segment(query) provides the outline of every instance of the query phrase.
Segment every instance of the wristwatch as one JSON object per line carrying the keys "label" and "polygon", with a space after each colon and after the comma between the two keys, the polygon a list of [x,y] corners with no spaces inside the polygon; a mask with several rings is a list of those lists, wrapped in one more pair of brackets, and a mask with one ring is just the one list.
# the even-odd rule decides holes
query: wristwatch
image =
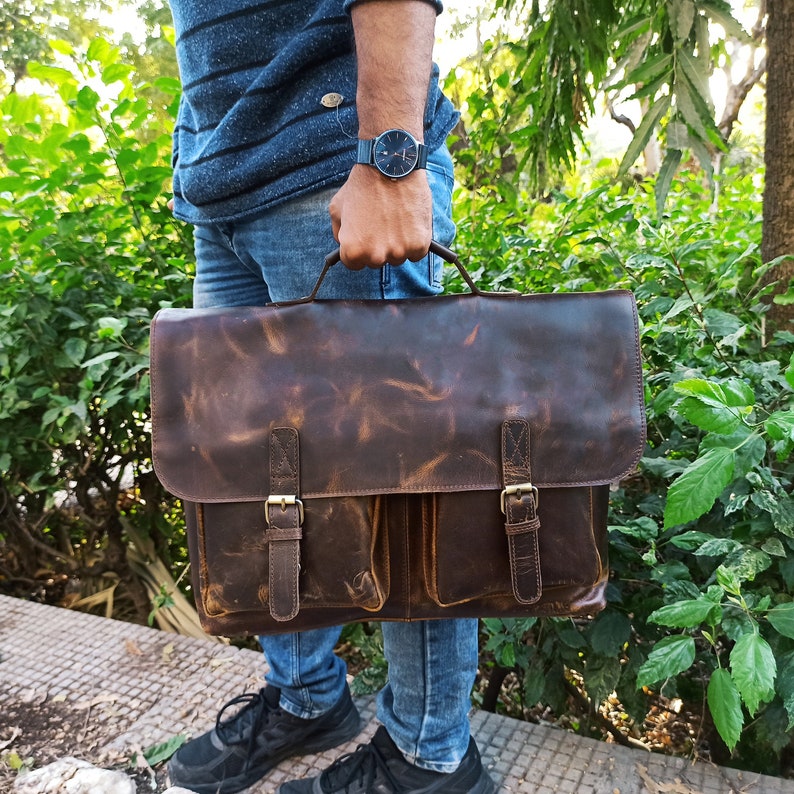
{"label": "wristwatch", "polygon": [[427,162],[427,148],[406,131],[401,129],[390,129],[371,139],[359,139],[358,144],[356,163],[369,165],[374,167],[387,177],[395,180],[406,176],[417,169],[426,168]]}

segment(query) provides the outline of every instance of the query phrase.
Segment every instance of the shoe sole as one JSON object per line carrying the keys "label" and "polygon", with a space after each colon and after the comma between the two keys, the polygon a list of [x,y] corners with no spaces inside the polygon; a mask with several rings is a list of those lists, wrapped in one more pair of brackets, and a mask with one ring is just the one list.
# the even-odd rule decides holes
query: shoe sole
{"label": "shoe sole", "polygon": [[[411,794],[441,794],[451,789],[462,794],[496,794],[498,787],[478,758],[479,773],[476,781],[472,787],[467,789],[464,793],[460,787],[462,781],[455,785],[450,786],[450,780],[441,781],[437,780],[429,786],[418,789],[411,789]],[[292,794],[299,792],[306,794],[325,791],[320,784],[321,776],[309,780],[305,779],[287,781],[277,788],[277,794]],[[448,777],[454,778],[454,773]]]}
{"label": "shoe sole", "polygon": [[266,763],[251,770],[246,774],[206,784],[198,784],[176,780],[169,775],[169,784],[175,786],[181,786],[196,794],[236,794],[253,785],[264,777],[281,762],[292,757],[318,753],[331,749],[352,739],[362,730],[362,719],[354,704],[353,707],[342,722],[331,732],[320,733],[313,742],[311,738],[301,745],[291,747],[269,758]]}
{"label": "shoe sole", "polygon": [[[483,766],[477,780],[473,787],[468,789],[464,794],[496,794],[498,787]],[[447,789],[448,782],[438,782],[426,788],[416,790],[416,794],[422,794],[422,792],[427,792],[427,794],[439,794]]]}
{"label": "shoe sole", "polygon": [[475,786],[470,792],[470,794],[496,794],[498,788],[496,784],[484,768]]}

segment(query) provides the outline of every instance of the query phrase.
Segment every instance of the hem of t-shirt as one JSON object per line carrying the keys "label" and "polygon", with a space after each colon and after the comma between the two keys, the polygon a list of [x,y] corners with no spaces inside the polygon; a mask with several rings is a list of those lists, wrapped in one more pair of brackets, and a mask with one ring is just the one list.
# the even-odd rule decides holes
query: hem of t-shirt
{"label": "hem of t-shirt", "polygon": [[[174,211],[174,216],[178,219],[196,226],[211,226],[216,224],[249,222],[283,204],[318,192],[326,189],[341,188],[349,174],[351,169],[347,168],[322,179],[269,200],[228,214],[209,214],[198,211],[194,213],[185,213],[180,211],[177,204]],[[196,209],[193,205],[185,201],[186,206]]]}
{"label": "hem of t-shirt", "polygon": [[[217,214],[213,212],[204,212],[185,200],[180,200],[175,207],[174,216],[178,219],[195,226],[211,226],[216,224],[249,222],[283,204],[329,188],[341,188],[350,174],[351,164],[321,179],[254,205],[225,214]],[[180,203],[196,211],[192,213],[181,212],[179,208]],[[447,142],[445,135],[440,145],[433,147],[430,151],[435,151]]]}
{"label": "hem of t-shirt", "polygon": [[[435,8],[437,15],[440,15],[443,11],[443,3],[439,0],[424,0]],[[343,10],[349,14],[352,6],[359,2],[363,2],[365,0],[344,0],[343,5]]]}

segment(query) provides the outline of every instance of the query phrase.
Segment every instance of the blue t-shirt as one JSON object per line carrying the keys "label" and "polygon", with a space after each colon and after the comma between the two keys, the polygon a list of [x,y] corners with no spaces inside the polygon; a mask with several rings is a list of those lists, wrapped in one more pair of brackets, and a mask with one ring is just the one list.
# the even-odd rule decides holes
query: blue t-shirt
{"label": "blue t-shirt", "polygon": [[[175,215],[194,224],[243,220],[286,200],[344,182],[354,162],[358,124],[355,105],[356,75],[352,24],[348,10],[355,0],[170,0],[176,31],[176,47],[183,91],[174,137],[174,186]],[[437,69],[433,69],[425,112],[424,139],[430,151],[443,144],[458,115],[439,89]],[[333,92],[344,97],[339,107],[327,107],[321,100]],[[441,3],[429,0],[440,11]]]}

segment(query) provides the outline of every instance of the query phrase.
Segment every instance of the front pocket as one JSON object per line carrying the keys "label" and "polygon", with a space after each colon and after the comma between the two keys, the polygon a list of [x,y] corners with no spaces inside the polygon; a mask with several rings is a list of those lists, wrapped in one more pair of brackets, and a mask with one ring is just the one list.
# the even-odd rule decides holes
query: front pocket
{"label": "front pocket", "polygon": [[[389,594],[389,579],[386,540],[381,497],[346,497],[304,500],[305,516],[300,544],[299,608],[324,607],[355,607],[369,611],[380,610]],[[264,503],[259,502],[197,504],[195,512],[195,528],[199,557],[200,596],[206,615],[218,617],[234,613],[268,610],[269,552],[266,537]]]}
{"label": "front pocket", "polygon": [[[423,512],[423,529],[426,547],[425,558],[425,575],[431,598],[443,607],[483,598],[512,596],[509,553],[499,493],[495,490],[432,494],[425,501]],[[538,541],[542,587],[545,592],[558,587],[592,587],[602,578],[606,560],[606,500],[602,496],[608,486],[541,489],[539,496],[538,515],[540,519]]]}

